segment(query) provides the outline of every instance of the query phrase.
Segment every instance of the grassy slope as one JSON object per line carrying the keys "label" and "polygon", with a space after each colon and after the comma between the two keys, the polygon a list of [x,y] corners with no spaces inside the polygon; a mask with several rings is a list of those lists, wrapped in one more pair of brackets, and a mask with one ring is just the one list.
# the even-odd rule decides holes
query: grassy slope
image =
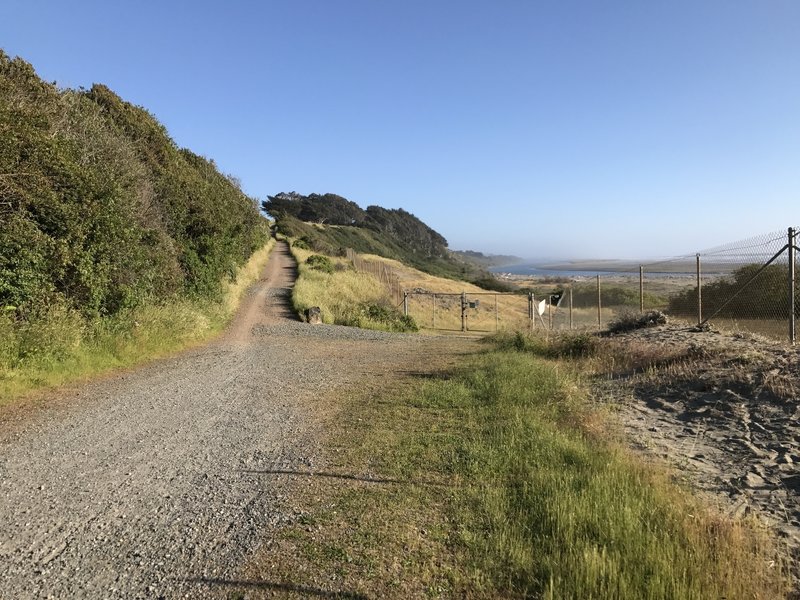
{"label": "grassy slope", "polygon": [[330,273],[313,268],[306,262],[314,252],[293,246],[291,250],[298,263],[299,278],[294,288],[292,298],[295,311],[301,315],[310,307],[315,306],[321,308],[321,316],[324,323],[352,326],[388,331],[416,331],[417,327],[412,319],[406,319],[392,302],[387,291],[378,279],[368,274],[357,273],[344,258],[328,257],[328,262],[332,268]]}
{"label": "grassy slope", "polygon": [[361,254],[371,254],[399,261],[435,276],[458,280],[479,281],[494,284],[495,280],[480,266],[453,253],[447,258],[425,256],[394,240],[369,229],[350,226],[333,226],[307,223],[288,217],[281,220],[278,225],[280,231],[288,237],[305,239],[315,251],[331,255],[343,255],[346,249],[350,248]]}

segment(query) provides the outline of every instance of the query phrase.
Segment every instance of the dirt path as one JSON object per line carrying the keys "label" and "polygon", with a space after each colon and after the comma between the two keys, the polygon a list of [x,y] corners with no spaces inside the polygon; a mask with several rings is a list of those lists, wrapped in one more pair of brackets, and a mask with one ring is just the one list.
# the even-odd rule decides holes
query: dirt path
{"label": "dirt path", "polygon": [[288,301],[296,270],[285,243],[277,246],[261,280],[251,291],[227,333],[214,344],[103,381],[60,391],[29,407],[4,409],[0,419],[0,598],[129,598],[220,597],[227,590],[216,583],[235,580],[237,571],[285,518],[288,485],[281,474],[287,471],[313,469],[317,448],[315,437],[315,399],[396,371],[424,371],[441,358],[469,350],[469,341],[387,334],[330,326],[310,326],[294,320]]}

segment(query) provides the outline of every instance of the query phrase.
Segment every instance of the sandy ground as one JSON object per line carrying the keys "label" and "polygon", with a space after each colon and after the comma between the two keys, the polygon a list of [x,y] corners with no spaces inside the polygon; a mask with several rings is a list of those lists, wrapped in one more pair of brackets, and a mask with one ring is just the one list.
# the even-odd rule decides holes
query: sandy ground
{"label": "sandy ground", "polygon": [[294,320],[288,301],[297,270],[285,244],[278,244],[260,282],[252,288],[228,332],[213,344],[84,386],[65,388],[2,409],[0,419],[0,598],[184,598],[227,597],[243,566],[291,515],[289,473],[313,470],[319,450],[318,430],[320,398],[398,371],[426,371],[432,358],[453,350],[454,340],[373,332],[349,328],[307,325]]}
{"label": "sandy ground", "polygon": [[750,514],[768,524],[793,557],[795,572],[800,554],[800,472],[800,350],[753,335],[700,331],[690,327],[667,325],[610,337],[609,343],[617,345],[621,353],[637,356],[643,366],[651,358],[661,363],[657,368],[629,370],[625,359],[620,360],[623,369],[595,380],[596,397],[618,408],[626,431],[635,446],[647,453],[665,459],[680,469],[694,485],[720,504],[724,511],[737,515]]}

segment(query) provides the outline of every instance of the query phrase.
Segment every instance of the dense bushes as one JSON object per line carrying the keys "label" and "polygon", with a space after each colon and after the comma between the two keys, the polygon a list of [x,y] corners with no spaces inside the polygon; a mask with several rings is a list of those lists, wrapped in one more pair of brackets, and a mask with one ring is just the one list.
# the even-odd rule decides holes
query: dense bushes
{"label": "dense bushes", "polygon": [[14,319],[29,320],[44,306],[75,310],[89,318],[111,315],[138,305],[177,295],[217,298],[221,284],[266,238],[266,227],[253,201],[215,168],[213,162],[178,148],[161,125],[143,109],[124,102],[106,87],[97,84],[88,91],[60,90],[38,78],[29,63],[0,54],[0,306],[14,306]]}
{"label": "dense bushes", "polygon": [[219,173],[213,162],[177,146],[160,123],[142,108],[124,102],[105,86],[95,85],[89,90],[62,90],[41,80],[29,64],[0,52],[0,306],[4,341],[0,361],[7,365],[45,351],[57,358],[89,325],[142,307],[179,299],[207,302],[220,299],[223,282],[267,239],[268,229],[253,199],[247,197],[231,179]]}
{"label": "dense bushes", "polygon": [[[702,286],[703,314],[708,315],[716,314],[719,309],[718,316],[724,318],[747,318],[758,319],[785,318],[789,311],[789,294],[788,287],[789,275],[787,265],[775,264],[767,266],[757,277],[756,274],[762,266],[758,264],[749,264],[733,271],[730,276]],[[695,316],[697,312],[697,288],[694,287],[670,298],[668,309],[669,314],[684,316]],[[733,296],[741,290],[739,296]],[[800,306],[795,306],[796,313]]]}

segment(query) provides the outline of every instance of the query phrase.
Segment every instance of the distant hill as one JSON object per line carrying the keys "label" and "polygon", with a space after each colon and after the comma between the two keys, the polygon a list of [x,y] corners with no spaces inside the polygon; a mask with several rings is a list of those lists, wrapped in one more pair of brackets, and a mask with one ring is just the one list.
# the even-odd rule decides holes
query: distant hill
{"label": "distant hill", "polygon": [[510,289],[508,285],[497,280],[479,263],[449,249],[445,238],[412,214],[402,209],[388,209],[373,205],[363,209],[353,202],[335,194],[311,194],[307,196],[292,192],[275,194],[262,203],[262,208],[276,220],[278,230],[283,234],[300,240],[316,251],[332,255],[344,255],[346,249],[351,248],[357,252],[377,255],[398,260],[426,272],[439,276],[468,281],[489,289]]}
{"label": "distant hill", "polygon": [[268,228],[253,199],[246,196],[232,178],[220,173],[212,161],[177,146],[161,123],[143,108],[127,103],[105,86],[97,84],[89,90],[63,90],[40,79],[30,64],[0,51],[0,309],[17,323],[34,320],[39,312],[60,306],[91,319],[109,316],[144,303],[158,303],[175,296],[212,300],[220,295],[221,285],[267,239]]}
{"label": "distant hill", "polygon": [[486,255],[477,251],[466,250],[464,251],[451,251],[464,260],[472,262],[486,269],[494,267],[499,267],[512,265],[521,263],[525,261],[523,258],[511,255]]}

